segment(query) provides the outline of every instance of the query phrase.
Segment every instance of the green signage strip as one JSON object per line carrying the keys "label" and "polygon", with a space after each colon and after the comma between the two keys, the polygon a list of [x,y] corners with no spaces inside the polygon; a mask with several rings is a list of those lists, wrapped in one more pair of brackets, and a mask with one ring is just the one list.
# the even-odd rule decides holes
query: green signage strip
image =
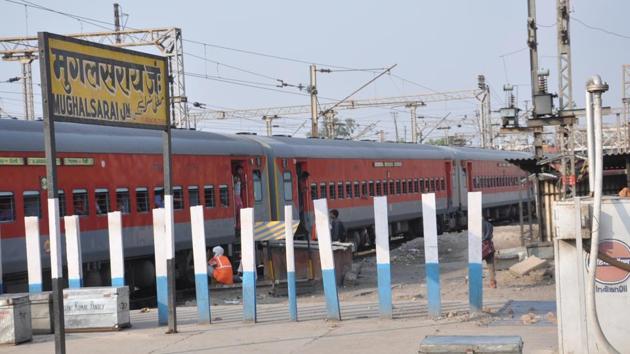
{"label": "green signage strip", "polygon": [[20,157],[0,157],[0,165],[9,166],[15,166],[24,165],[24,158]]}

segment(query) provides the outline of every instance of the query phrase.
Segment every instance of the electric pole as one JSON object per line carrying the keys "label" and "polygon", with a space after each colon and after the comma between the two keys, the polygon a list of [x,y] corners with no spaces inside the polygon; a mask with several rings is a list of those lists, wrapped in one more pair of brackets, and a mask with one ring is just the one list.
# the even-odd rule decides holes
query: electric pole
{"label": "electric pole", "polygon": [[272,116],[268,116],[266,115],[261,118],[265,121],[266,126],[266,130],[267,136],[271,137],[273,135],[272,131],[273,125],[273,120],[280,118],[276,115]]}
{"label": "electric pole", "polygon": [[27,56],[20,60],[22,68],[22,79],[24,100],[24,104],[25,120],[35,120],[34,103],[34,98],[32,78],[32,65],[33,57]]}
{"label": "electric pole", "polygon": [[316,75],[316,67],[313,63],[310,67],[310,82],[309,89],[311,101],[311,136],[315,138],[319,136],[318,127],[318,115],[317,98]]}
{"label": "electric pole", "polygon": [[390,113],[392,116],[394,122],[395,128],[395,140],[397,144],[400,140],[399,139],[399,134],[397,122],[397,118],[398,112],[390,112]]}
{"label": "electric pole", "polygon": [[115,42],[118,44],[122,43],[122,41],[120,33],[119,33],[121,29],[120,22],[120,6],[117,2],[113,4],[114,8],[114,17],[115,31],[116,33],[115,38]]}

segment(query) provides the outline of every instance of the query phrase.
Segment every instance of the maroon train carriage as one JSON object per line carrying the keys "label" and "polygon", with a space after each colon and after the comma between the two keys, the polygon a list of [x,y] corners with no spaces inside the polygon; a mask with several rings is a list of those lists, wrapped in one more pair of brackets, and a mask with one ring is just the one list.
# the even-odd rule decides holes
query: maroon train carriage
{"label": "maroon train carriage", "polygon": [[[300,237],[314,237],[312,199],[327,197],[330,209],[337,208],[349,234],[349,240],[359,245],[370,244],[373,239],[373,211],[371,196],[387,195],[390,206],[390,234],[419,236],[421,232],[421,192],[436,192],[439,230],[456,230],[465,227],[466,191],[483,191],[484,213],[495,219],[514,217],[517,209],[519,181],[526,174],[504,160],[511,158],[526,158],[529,154],[468,148],[457,148],[422,145],[219,134],[173,129],[173,175],[175,218],[176,256],[178,281],[193,282],[189,208],[193,205],[204,205],[207,247],[238,243],[237,211],[239,207],[254,207],[256,221],[283,219],[282,206],[290,202],[294,207],[294,218],[301,220]],[[107,227],[107,211],[120,210],[123,214],[126,280],[132,289],[151,287],[154,282],[152,222],[151,209],[161,206],[163,191],[161,133],[156,131],[59,123],[57,127],[58,183],[62,215],[80,215],[85,285],[103,285],[109,282]],[[0,228],[5,283],[10,291],[25,291],[26,265],[23,216],[39,216],[43,248],[47,252],[47,213],[42,180],[45,176],[42,123],[0,119]],[[241,180],[240,193],[234,194],[235,180]],[[49,264],[49,254],[44,252],[43,265]]]}

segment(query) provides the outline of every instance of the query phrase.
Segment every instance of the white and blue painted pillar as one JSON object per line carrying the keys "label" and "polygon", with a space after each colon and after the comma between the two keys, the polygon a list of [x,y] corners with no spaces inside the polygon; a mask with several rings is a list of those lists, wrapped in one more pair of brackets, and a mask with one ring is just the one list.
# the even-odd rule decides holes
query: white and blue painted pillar
{"label": "white and blue painted pillar", "polygon": [[284,211],[285,233],[286,264],[287,274],[287,282],[290,318],[293,322],[298,320],[297,305],[296,280],[294,250],[294,236],[292,224],[293,216],[292,205],[285,205]]}
{"label": "white and blue painted pillar", "polygon": [[27,261],[28,279],[29,293],[39,293],[43,291],[42,282],[41,248],[40,237],[39,222],[38,217],[32,216],[24,218],[25,228],[26,249]]}
{"label": "white and blue painted pillar", "polygon": [[332,320],[341,320],[341,315],[338,296],[335,271],[328,212],[327,203],[327,199],[318,199],[313,201],[314,205],[316,230],[322,273],[322,277],[327,308],[327,319]]}
{"label": "white and blue painted pillar", "polygon": [[379,300],[379,313],[382,318],[392,318],[392,308],[391,275],[390,259],[389,240],[388,211],[387,196],[381,196],[379,197],[374,197],[374,212],[375,234],[377,269],[378,290]]}
{"label": "white and blue painted pillar", "polygon": [[243,308],[243,320],[246,322],[256,322],[257,315],[256,310],[256,278],[254,230],[254,208],[244,208],[240,210],[241,238],[241,248],[243,275],[242,286]]}
{"label": "white and blue painted pillar", "polygon": [[436,201],[434,193],[422,194],[422,205],[423,227],[424,242],[425,264],[426,281],[427,285],[428,313],[430,317],[439,317],[441,314],[441,301],[440,278],[440,273],[438,251],[437,227],[436,210]]}
{"label": "white and blue painted pillar", "polygon": [[79,216],[74,215],[64,217],[67,259],[68,277],[68,283],[70,288],[79,288],[83,286],[82,261],[82,257],[80,233],[80,229]]}
{"label": "white and blue painted pillar", "polygon": [[208,278],[208,266],[206,258],[206,244],[204,220],[204,206],[198,205],[190,207],[192,236],[193,255],[196,295],[196,299],[198,314],[198,323],[210,323],[211,319]]}
{"label": "white and blue painted pillar", "polygon": [[122,229],[122,215],[120,211],[116,211],[108,213],[109,250],[110,254],[110,262],[111,284],[112,287],[121,287],[125,285],[124,272],[125,274],[124,263],[124,247]]}
{"label": "white and blue painted pillar", "polygon": [[154,245],[155,261],[156,284],[158,315],[158,325],[168,325],[168,306],[166,256],[166,246],[165,213],[163,208],[158,208],[152,210],[153,222]]}
{"label": "white and blue painted pillar", "polygon": [[482,309],[482,301],[483,297],[482,286],[482,192],[468,192],[468,251],[469,273],[469,302],[471,312],[480,312]]}

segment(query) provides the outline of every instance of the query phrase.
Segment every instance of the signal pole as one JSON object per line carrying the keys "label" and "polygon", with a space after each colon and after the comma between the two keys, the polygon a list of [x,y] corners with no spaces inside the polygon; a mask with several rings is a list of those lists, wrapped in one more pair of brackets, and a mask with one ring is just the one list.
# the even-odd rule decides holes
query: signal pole
{"label": "signal pole", "polygon": [[309,89],[311,101],[311,136],[316,138],[318,135],[318,115],[317,98],[316,75],[316,67],[313,63],[310,67],[310,82]]}

